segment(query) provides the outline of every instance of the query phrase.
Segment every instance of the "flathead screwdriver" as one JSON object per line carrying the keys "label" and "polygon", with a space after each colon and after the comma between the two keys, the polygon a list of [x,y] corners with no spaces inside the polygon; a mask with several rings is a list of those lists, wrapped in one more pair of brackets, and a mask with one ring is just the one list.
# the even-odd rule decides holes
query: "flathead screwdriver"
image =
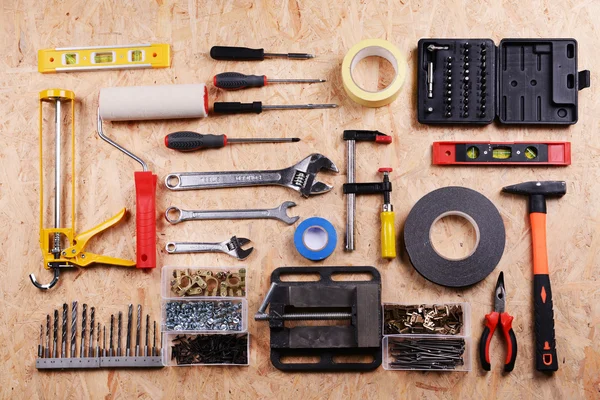
{"label": "flathead screwdriver", "polygon": [[272,83],[321,83],[327,81],[324,79],[269,79],[264,75],[247,75],[236,72],[224,72],[214,76],[213,81],[214,86],[226,90],[236,90],[254,87],[262,87]]}
{"label": "flathead screwdriver", "polygon": [[315,57],[314,55],[305,53],[265,53],[263,49],[254,49],[245,47],[227,46],[213,46],[210,51],[210,55],[213,59],[218,60],[241,61],[261,61],[267,58],[273,58],[278,57],[278,58],[301,59],[310,59]]}
{"label": "flathead screwdriver", "polygon": [[320,109],[337,108],[337,104],[308,104],[286,105],[263,105],[259,100],[252,103],[228,102],[214,102],[213,112],[221,114],[229,114],[252,113],[259,114],[263,111],[272,110],[281,110],[304,109]]}
{"label": "flathead screwdriver", "polygon": [[294,142],[300,141],[300,138],[234,138],[230,139],[225,135],[202,134],[189,131],[180,131],[169,134],[165,137],[165,144],[167,148],[183,151],[189,151],[200,150],[210,148],[221,148],[231,143],[271,143]]}

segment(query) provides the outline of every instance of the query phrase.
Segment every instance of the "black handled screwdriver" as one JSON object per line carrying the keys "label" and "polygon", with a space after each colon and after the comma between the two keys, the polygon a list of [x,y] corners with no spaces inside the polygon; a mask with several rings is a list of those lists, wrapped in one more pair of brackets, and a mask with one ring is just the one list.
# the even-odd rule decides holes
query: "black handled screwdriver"
{"label": "black handled screwdriver", "polygon": [[263,49],[254,49],[245,47],[227,46],[213,46],[210,51],[210,55],[213,59],[218,60],[243,61],[261,61],[267,58],[275,58],[273,57],[296,59],[310,59],[315,57],[314,55],[305,53],[265,53]]}
{"label": "black handled screwdriver", "polygon": [[225,114],[229,114],[252,113],[259,114],[263,111],[270,110],[280,110],[303,109],[320,109],[337,108],[337,104],[308,104],[286,105],[264,105],[259,100],[251,103],[229,102],[215,102],[213,109],[214,113]]}
{"label": "black handled screwdriver", "polygon": [[236,72],[224,72],[214,76],[213,81],[214,86],[226,90],[236,90],[254,87],[262,87],[272,83],[321,83],[327,81],[324,79],[269,79],[264,75],[247,75]]}
{"label": "black handled screwdriver", "polygon": [[225,135],[201,134],[189,131],[180,131],[169,134],[165,137],[165,144],[167,148],[183,151],[192,151],[210,148],[220,148],[224,147],[229,143],[272,143],[295,142],[299,142],[301,138],[234,138],[230,139]]}

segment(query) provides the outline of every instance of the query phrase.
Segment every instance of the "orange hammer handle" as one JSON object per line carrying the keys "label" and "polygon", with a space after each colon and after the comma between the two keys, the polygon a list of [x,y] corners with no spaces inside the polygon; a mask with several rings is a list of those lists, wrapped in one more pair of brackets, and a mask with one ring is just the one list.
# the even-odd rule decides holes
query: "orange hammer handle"
{"label": "orange hammer handle", "polygon": [[534,275],[538,275],[542,274],[549,275],[547,253],[546,230],[546,214],[544,213],[532,212],[534,213],[530,213],[530,218],[532,234],[533,254],[533,267]]}

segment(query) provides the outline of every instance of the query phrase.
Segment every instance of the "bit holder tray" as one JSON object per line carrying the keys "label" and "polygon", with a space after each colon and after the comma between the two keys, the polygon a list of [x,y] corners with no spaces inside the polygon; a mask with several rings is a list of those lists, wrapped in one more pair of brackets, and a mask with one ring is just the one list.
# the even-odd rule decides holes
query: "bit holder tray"
{"label": "bit holder tray", "polygon": [[503,39],[497,47],[491,39],[457,39],[425,38],[418,41],[418,73],[417,106],[418,122],[425,124],[488,124],[497,118],[502,124],[540,124],[567,125],[576,123],[578,119],[578,91],[590,86],[590,71],[577,71],[577,41],[573,39]]}
{"label": "bit holder tray", "polygon": [[140,357],[94,357],[72,358],[40,358],[36,359],[36,368],[39,370],[74,369],[88,369],[111,368],[162,368],[163,365],[161,356],[142,356]]}

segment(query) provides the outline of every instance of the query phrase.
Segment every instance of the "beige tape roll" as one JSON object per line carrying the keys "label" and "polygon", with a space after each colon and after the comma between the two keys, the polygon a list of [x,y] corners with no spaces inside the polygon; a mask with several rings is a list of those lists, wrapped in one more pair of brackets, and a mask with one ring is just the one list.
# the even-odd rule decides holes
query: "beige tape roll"
{"label": "beige tape roll", "polygon": [[170,119],[199,118],[208,116],[208,92],[205,84],[177,84],[173,85],[113,87],[100,89],[99,97],[99,111],[101,119],[107,121],[149,120]]}
{"label": "beige tape roll", "polygon": [[[407,63],[405,58],[399,50],[391,43],[382,39],[368,39],[360,42],[353,46],[344,57],[342,68],[342,79],[344,88],[349,97],[355,102],[364,106],[371,107],[381,107],[390,103],[396,99],[399,94],[405,80],[407,69]],[[382,90],[373,92],[365,90],[358,86],[353,78],[352,73],[357,64],[363,59],[372,56],[376,56],[381,57],[389,61],[395,70],[396,75],[391,84]]]}

